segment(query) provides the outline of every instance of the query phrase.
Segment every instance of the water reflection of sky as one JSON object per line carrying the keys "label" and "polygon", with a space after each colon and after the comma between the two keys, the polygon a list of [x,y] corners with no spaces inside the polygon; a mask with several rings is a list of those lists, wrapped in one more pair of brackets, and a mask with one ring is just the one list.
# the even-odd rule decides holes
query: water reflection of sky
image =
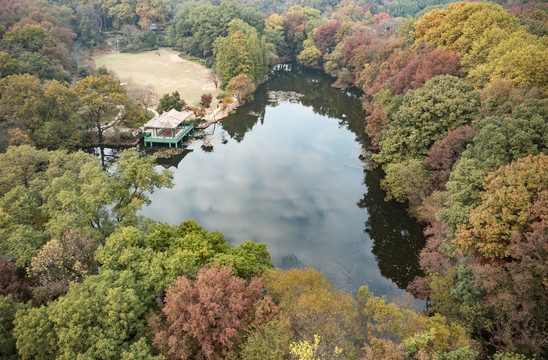
{"label": "water reflection of sky", "polygon": [[[143,211],[145,215],[160,221],[176,224],[186,219],[194,219],[208,230],[218,230],[224,233],[229,242],[236,245],[246,240],[266,243],[275,265],[284,269],[295,267],[311,267],[324,271],[325,276],[337,286],[354,292],[362,285],[368,285],[377,295],[398,296],[404,293],[389,279],[382,276],[372,251],[372,241],[364,228],[370,213],[356,205],[367,193],[362,165],[358,157],[361,147],[355,140],[355,134],[339,126],[338,121],[315,113],[311,108],[300,104],[282,103],[275,107],[266,107],[264,124],[256,124],[241,143],[231,139],[226,144],[216,143],[212,152],[204,152],[199,141],[191,145],[193,152],[189,153],[174,171],[174,188],[158,190],[151,196],[152,204]],[[223,129],[218,125],[213,136],[220,140]]]}

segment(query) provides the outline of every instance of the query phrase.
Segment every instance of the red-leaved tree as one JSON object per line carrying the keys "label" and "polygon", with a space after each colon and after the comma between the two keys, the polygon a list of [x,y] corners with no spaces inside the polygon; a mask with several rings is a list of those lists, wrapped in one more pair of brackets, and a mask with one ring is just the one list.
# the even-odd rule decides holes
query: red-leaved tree
{"label": "red-leaved tree", "polygon": [[424,51],[428,51],[422,56],[418,56],[406,64],[394,77],[392,84],[391,89],[395,94],[404,94],[411,89],[417,89],[421,87],[429,80],[437,76],[445,74],[457,76],[462,76],[462,71],[460,65],[460,57],[455,53],[443,50],[433,49],[426,48]]}
{"label": "red-leaved tree", "polygon": [[209,108],[210,105],[212,101],[212,95],[210,94],[204,94],[201,96],[200,105],[201,107],[205,109]]}
{"label": "red-leaved tree", "polygon": [[14,263],[5,259],[4,257],[0,256],[0,296],[6,296],[11,295],[15,301],[25,301],[29,299],[31,294],[30,285],[30,280],[18,274],[18,270]]}
{"label": "red-leaved tree", "polygon": [[148,319],[153,338],[152,343],[169,359],[189,359],[206,360],[237,359],[239,347],[243,342],[246,332],[250,327],[260,325],[271,319],[278,312],[270,297],[264,297],[262,282],[260,278],[252,278],[249,282],[232,274],[229,267],[203,268],[198,272],[197,279],[193,281],[181,275],[168,290],[165,297],[165,305],[163,309],[164,319],[154,314]]}
{"label": "red-leaved tree", "polygon": [[452,165],[459,159],[467,144],[469,144],[478,133],[478,129],[469,125],[462,125],[449,132],[447,136],[429,150],[425,162],[431,172],[433,183],[435,189],[445,189],[445,184],[448,180]]}
{"label": "red-leaved tree", "polygon": [[317,28],[314,35],[317,47],[324,54],[328,52],[335,47],[337,39],[336,36],[342,22],[337,20],[331,20],[327,23],[322,25]]}

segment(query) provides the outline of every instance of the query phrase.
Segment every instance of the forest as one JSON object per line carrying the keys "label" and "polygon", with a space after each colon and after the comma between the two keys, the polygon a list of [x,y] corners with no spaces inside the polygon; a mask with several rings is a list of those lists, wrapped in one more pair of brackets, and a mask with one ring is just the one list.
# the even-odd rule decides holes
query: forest
{"label": "forest", "polygon": [[[445,0],[226,0],[3,0],[0,15],[0,359],[263,359],[526,360],[546,358],[548,350],[548,5],[543,2],[510,0],[457,2]],[[170,170],[158,170],[152,157],[141,157],[136,149],[125,150],[116,164],[106,165],[81,149],[104,141],[103,124],[119,114],[128,127],[139,127],[148,118],[143,94],[129,93],[109,71],[80,61],[81,52],[106,49],[111,37],[118,39],[122,51],[136,52],[170,46],[212,68],[226,95],[235,94],[241,103],[252,99],[254,89],[276,64],[293,61],[332,74],[335,87],[363,89],[363,130],[371,139],[372,161],[386,173],[382,185],[388,198],[407,204],[409,213],[423,224],[427,242],[419,257],[423,273],[406,290],[429,305],[422,313],[375,295],[364,285],[356,297],[334,287],[318,272],[311,269],[275,270],[265,245],[247,241],[233,248],[221,232],[206,230],[191,219],[172,226],[139,215],[151,192],[174,185]],[[184,100],[165,93],[161,111],[184,106]]]}

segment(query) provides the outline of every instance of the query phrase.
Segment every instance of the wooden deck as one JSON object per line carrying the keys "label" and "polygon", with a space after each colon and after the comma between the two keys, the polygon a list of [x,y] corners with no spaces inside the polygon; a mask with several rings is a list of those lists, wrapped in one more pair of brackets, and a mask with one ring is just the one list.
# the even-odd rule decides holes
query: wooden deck
{"label": "wooden deck", "polygon": [[155,144],[168,144],[170,148],[173,143],[177,149],[180,141],[192,131],[194,127],[193,124],[189,124],[177,129],[177,133],[172,137],[172,129],[164,129],[161,133],[156,136],[152,136],[151,133],[145,133],[144,140],[145,147],[147,146],[147,142],[151,147]]}

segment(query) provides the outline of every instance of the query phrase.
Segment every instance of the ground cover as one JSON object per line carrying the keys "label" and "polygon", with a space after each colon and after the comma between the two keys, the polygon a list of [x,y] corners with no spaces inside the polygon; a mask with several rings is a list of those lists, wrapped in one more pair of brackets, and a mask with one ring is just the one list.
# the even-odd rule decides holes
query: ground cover
{"label": "ground cover", "polygon": [[153,106],[157,105],[159,99],[163,94],[178,91],[183,99],[190,105],[198,105],[202,94],[209,93],[214,97],[220,92],[209,77],[210,70],[200,64],[183,59],[178,56],[178,52],[163,48],[158,51],[151,51],[139,53],[121,53],[113,51],[92,57],[97,68],[104,66],[123,82],[128,83],[128,86],[140,86],[152,90],[154,95]]}

